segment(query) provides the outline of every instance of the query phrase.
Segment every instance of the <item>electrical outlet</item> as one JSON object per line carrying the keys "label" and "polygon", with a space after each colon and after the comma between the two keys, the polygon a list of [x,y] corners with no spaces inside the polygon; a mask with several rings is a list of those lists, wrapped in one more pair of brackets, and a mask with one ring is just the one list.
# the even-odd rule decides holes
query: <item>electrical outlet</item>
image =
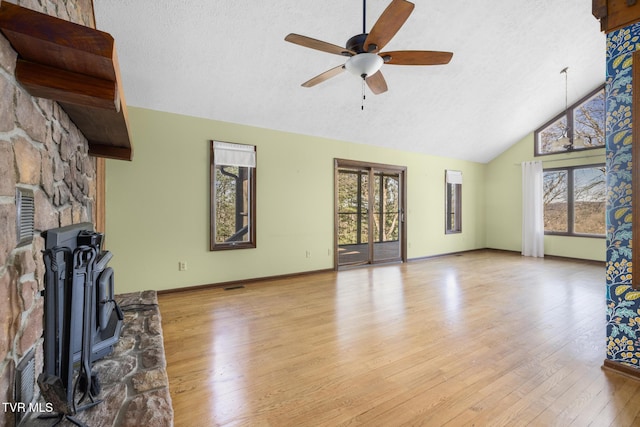
{"label": "electrical outlet", "polygon": [[186,271],[187,269],[187,265],[186,261],[179,261],[178,266],[179,271]]}
{"label": "electrical outlet", "polygon": [[311,254],[309,250],[307,250],[306,253],[306,258],[310,258],[311,256]]}

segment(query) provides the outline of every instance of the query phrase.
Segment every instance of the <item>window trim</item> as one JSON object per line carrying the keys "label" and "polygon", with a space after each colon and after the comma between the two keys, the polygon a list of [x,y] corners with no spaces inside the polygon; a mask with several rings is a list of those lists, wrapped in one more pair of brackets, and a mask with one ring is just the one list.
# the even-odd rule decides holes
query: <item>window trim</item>
{"label": "window trim", "polygon": [[215,208],[216,204],[215,185],[216,166],[215,159],[215,152],[214,148],[215,142],[222,142],[228,144],[244,145],[253,147],[254,153],[257,161],[257,146],[250,144],[241,144],[210,140],[210,176],[209,180],[210,192],[210,251],[230,250],[256,248],[257,244],[256,239],[256,204],[257,197],[256,192],[257,172],[256,174],[257,167],[248,167],[249,171],[249,207],[250,211],[249,216],[249,241],[221,243],[216,242],[216,213]]}
{"label": "window trim", "polygon": [[565,232],[544,230],[544,235],[557,236],[577,237],[596,238],[606,238],[606,230],[603,230],[603,234],[584,233],[574,232],[575,218],[574,182],[574,170],[583,169],[606,167],[606,163],[597,163],[595,164],[590,164],[570,166],[550,168],[543,169],[543,177],[545,172],[563,171],[567,171],[567,231]]}
{"label": "window trim", "polygon": [[545,153],[539,152],[539,144],[538,142],[540,133],[557,121],[565,117],[567,121],[568,135],[572,144],[574,140],[574,128],[573,124],[574,114],[574,110],[586,101],[601,91],[604,91],[605,86],[604,83],[583,97],[556,116],[551,119],[534,131],[534,157],[562,154],[570,152],[579,152],[605,148],[605,144],[595,147],[574,148],[571,150],[567,150]]}

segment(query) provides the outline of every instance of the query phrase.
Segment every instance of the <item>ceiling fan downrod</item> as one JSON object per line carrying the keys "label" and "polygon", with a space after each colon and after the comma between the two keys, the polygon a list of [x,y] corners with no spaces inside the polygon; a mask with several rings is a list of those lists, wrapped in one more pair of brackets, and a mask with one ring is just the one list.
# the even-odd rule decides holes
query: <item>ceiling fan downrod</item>
{"label": "ceiling fan downrod", "polygon": [[366,33],[366,0],[363,0],[363,28],[362,32],[363,34]]}

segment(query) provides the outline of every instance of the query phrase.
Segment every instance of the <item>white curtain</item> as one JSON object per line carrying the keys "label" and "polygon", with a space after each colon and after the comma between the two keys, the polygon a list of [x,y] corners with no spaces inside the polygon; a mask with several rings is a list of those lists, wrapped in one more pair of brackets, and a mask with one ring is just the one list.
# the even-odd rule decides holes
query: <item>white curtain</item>
{"label": "white curtain", "polygon": [[523,205],[522,234],[522,256],[544,257],[544,229],[543,206],[543,177],[542,162],[538,161],[522,162],[522,183]]}

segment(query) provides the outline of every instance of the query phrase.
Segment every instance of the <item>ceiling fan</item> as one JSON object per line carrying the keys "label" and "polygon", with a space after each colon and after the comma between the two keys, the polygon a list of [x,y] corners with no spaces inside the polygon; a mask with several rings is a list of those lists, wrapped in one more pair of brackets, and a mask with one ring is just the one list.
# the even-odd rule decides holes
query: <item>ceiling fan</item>
{"label": "ceiling fan", "polygon": [[383,52],[379,52],[393,37],[406,21],[413,10],[414,4],[405,0],[392,0],[372,28],[370,32],[366,34],[366,0],[363,0],[363,33],[351,37],[344,48],[340,46],[297,34],[292,33],[284,37],[286,41],[306,47],[326,52],[349,57],[344,64],[330,69],[316,76],[302,84],[303,87],[311,87],[323,82],[347,70],[363,79],[363,87],[365,82],[374,94],[381,94],[388,90],[386,82],[380,70],[383,64],[404,65],[440,65],[449,63],[454,54],[450,52],[406,50]]}

